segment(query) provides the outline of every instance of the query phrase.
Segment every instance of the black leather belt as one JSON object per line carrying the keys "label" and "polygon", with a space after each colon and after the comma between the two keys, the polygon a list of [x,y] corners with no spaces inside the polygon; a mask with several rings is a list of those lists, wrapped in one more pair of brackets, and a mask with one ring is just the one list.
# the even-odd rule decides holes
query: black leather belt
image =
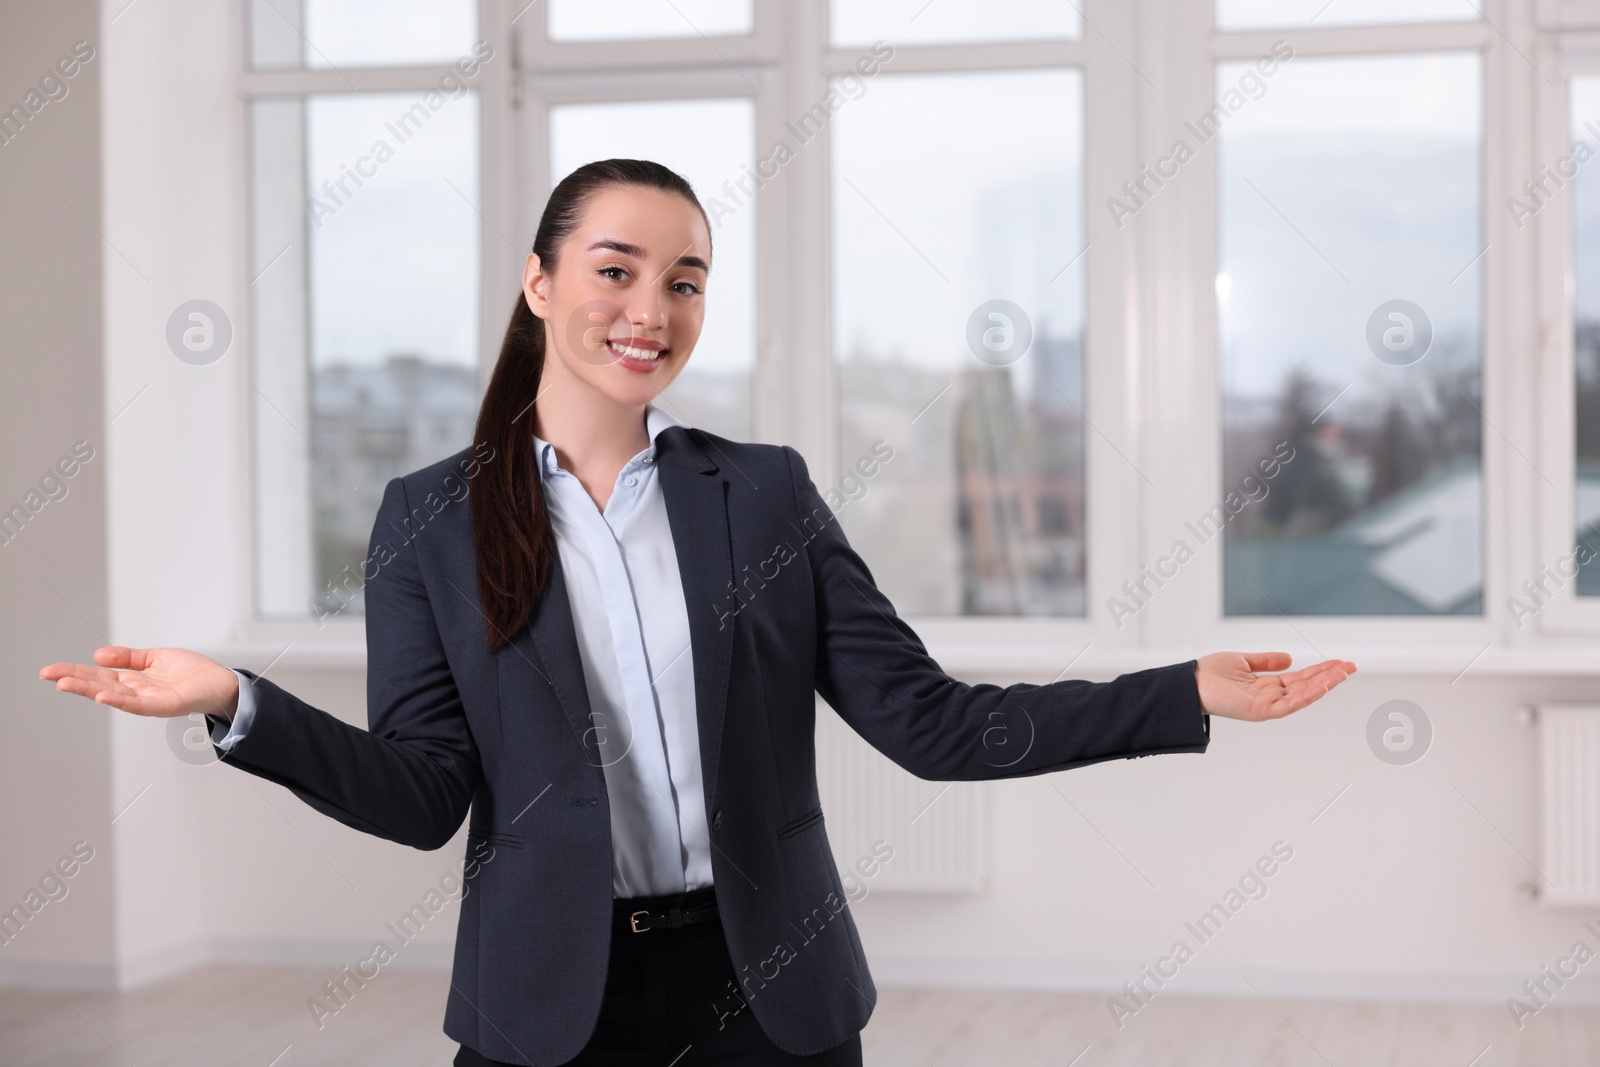
{"label": "black leather belt", "polygon": [[660,929],[674,929],[716,918],[719,914],[712,887],[705,888],[669,897],[619,898],[615,900],[615,915],[619,921],[625,919],[629,930],[639,933]]}

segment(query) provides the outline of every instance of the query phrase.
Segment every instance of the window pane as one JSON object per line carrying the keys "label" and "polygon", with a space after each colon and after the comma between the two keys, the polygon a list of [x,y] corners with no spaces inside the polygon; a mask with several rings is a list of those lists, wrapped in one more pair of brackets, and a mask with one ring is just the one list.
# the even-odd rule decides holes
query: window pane
{"label": "window pane", "polygon": [[548,0],[548,36],[553,41],[576,41],[726,36],[748,34],[753,31],[752,0],[609,0],[601,4],[593,0]]}
{"label": "window pane", "polygon": [[835,47],[867,46],[882,38],[892,45],[1062,38],[1076,38],[1080,33],[1079,6],[1065,0],[992,0],[984,4],[945,2],[941,0],[832,0],[830,7],[830,36]]}
{"label": "window pane", "polygon": [[1301,27],[1345,25],[1406,24],[1461,21],[1475,21],[1481,18],[1481,0],[1217,0],[1217,24],[1220,29],[1234,30],[1273,27]]}
{"label": "window pane", "polygon": [[[1078,71],[881,75],[834,118],[832,187],[835,356],[838,364],[839,470],[812,473],[881,586],[903,614],[1079,615],[1084,612],[1083,320],[1082,79]],[[1004,146],[1004,151],[950,151],[956,144]]]}
{"label": "window pane", "polygon": [[567,105],[550,109],[551,186],[581,165],[595,160],[611,158],[653,159],[688,179],[711,220],[712,267],[707,281],[703,330],[687,366],[656,402],[681,421],[739,441],[753,434],[750,399],[755,351],[755,214],[753,202],[737,186],[754,168],[754,106],[747,98]]}
{"label": "window pane", "polygon": [[1198,521],[1207,536],[1224,527],[1226,614],[1476,614],[1482,611],[1481,345],[1483,236],[1481,64],[1477,55],[1451,55],[1291,60],[1278,67],[1254,100],[1234,90],[1253,69],[1229,63],[1218,68],[1219,108],[1187,127],[1190,137],[1211,136],[1220,120],[1220,270],[1217,280],[1224,409],[1224,482],[1214,519]]}
{"label": "window pane", "polygon": [[476,0],[249,0],[249,44],[252,65],[259,68],[298,67],[316,68],[451,63],[471,54],[478,35]]}
{"label": "window pane", "polygon": [[432,112],[408,92],[314,96],[302,101],[262,101],[254,105],[253,147],[257,189],[254,253],[256,281],[259,604],[273,616],[315,612],[359,612],[361,577],[374,517],[387,481],[469,446],[477,412],[479,218],[471,202],[478,194],[478,100],[467,91]]}
{"label": "window pane", "polygon": [[[1571,177],[1570,200],[1573,219],[1573,306],[1574,312],[1576,481],[1575,490],[1576,541],[1590,551],[1579,555],[1576,589],[1580,596],[1600,596],[1600,176],[1592,165],[1585,165],[1597,152],[1595,129],[1600,129],[1600,77],[1573,78],[1570,107],[1571,158],[1550,169],[1561,176],[1554,183],[1546,182],[1540,199],[1519,195],[1514,202],[1529,214],[1541,208],[1562,178]],[[1596,558],[1582,559],[1591,552]]]}

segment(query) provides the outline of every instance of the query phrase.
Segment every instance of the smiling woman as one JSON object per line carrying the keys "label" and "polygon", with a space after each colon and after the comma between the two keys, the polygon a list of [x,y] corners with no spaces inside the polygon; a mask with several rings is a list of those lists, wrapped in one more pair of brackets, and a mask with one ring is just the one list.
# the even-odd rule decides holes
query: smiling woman
{"label": "smiling woman", "polygon": [[[520,422],[532,398],[547,392],[591,398],[584,404],[535,404],[533,419],[539,439],[556,443],[555,459],[576,478],[597,508],[605,509],[618,468],[651,442],[637,413],[662,392],[683,369],[700,336],[711,256],[710,227],[689,183],[664,167],[639,161],[611,160],[581,168],[554,189],[525,268],[523,283],[474,436],[492,443],[513,461],[472,496],[479,566],[478,582],[491,651],[505,644],[547,582],[556,539],[546,509],[536,501],[530,529],[519,501],[539,496],[532,454],[517,444],[528,428]],[[571,257],[558,285],[555,275],[565,255]]]}
{"label": "smiling woman", "polygon": [[[558,183],[546,204],[470,449],[388,481],[372,532],[373,551],[426,515],[427,537],[406,537],[367,581],[368,730],[308,704],[268,679],[183,649],[100,647],[92,664],[54,663],[39,672],[59,688],[135,714],[169,717],[205,711],[221,761],[287,787],[313,808],[363,832],[425,850],[445,846],[470,816],[469,843],[501,845],[462,900],[444,1032],[461,1045],[455,1065],[697,1063],[856,1065],[877,994],[825,829],[815,752],[817,695],[874,747],[916,776],[939,781],[1015,778],[1156,753],[1205,752],[1211,713],[1248,720],[1280,719],[1319,698],[1356,668],[1334,659],[1288,674],[1286,653],[1220,653],[1097,682],[973,686],[947,676],[880,590],[793,447],[738,442],[684,424],[654,402],[690,359],[701,334],[713,256],[707,216],[688,181],[656,161],[611,158],[581,166]],[[494,450],[468,486],[468,508],[423,508],[478,447]],[[1002,765],[985,758],[996,723],[1027,719],[1030,742]],[[727,609],[733,583],[787,544],[792,550],[761,573],[761,593]]]}

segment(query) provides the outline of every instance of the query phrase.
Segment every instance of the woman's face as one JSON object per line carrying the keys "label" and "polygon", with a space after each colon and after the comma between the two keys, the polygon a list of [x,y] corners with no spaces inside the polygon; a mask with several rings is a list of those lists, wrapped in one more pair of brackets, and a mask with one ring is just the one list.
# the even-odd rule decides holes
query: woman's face
{"label": "woman's face", "polygon": [[701,331],[710,258],[710,236],[700,211],[683,196],[651,188],[626,186],[606,188],[592,196],[578,224],[562,245],[554,273],[543,272],[537,254],[528,256],[523,288],[531,310],[547,324],[546,385],[569,375],[619,404],[631,407],[647,403],[670,384],[686,364]]}

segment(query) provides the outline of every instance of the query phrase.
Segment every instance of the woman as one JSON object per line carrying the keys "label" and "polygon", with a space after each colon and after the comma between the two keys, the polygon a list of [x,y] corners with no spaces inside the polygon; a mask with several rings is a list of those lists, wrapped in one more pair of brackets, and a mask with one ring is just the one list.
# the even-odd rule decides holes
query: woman
{"label": "woman", "polygon": [[[685,180],[652,161],[608,160],[581,167],[555,187],[544,212],[470,450],[387,483],[365,567],[369,731],[349,725],[260,677],[182,649],[99,648],[93,665],[54,663],[40,672],[60,688],[141,716],[207,712],[222,760],[288,787],[309,804],[355,828],[426,850],[447,844],[470,812],[471,892],[463,896],[444,1031],[462,1044],[456,1065],[580,1063],[856,1064],[876,994],[823,828],[813,754],[815,691],[874,746],[917,775],[934,781],[1028,776],[1120,757],[1206,750],[1210,714],[1257,721],[1283,716],[1315,700],[1356,668],[1333,659],[1288,675],[1286,653],[1222,653],[1100,682],[967,686],[946,676],[875,586],[792,448],[734,442],[681,425],[651,402],[683,369],[700,335],[712,249],[708,219]],[[1031,730],[1032,746],[1003,765],[985,758],[985,733],[1008,719]],[[452,503],[465,476],[470,508]]]}

